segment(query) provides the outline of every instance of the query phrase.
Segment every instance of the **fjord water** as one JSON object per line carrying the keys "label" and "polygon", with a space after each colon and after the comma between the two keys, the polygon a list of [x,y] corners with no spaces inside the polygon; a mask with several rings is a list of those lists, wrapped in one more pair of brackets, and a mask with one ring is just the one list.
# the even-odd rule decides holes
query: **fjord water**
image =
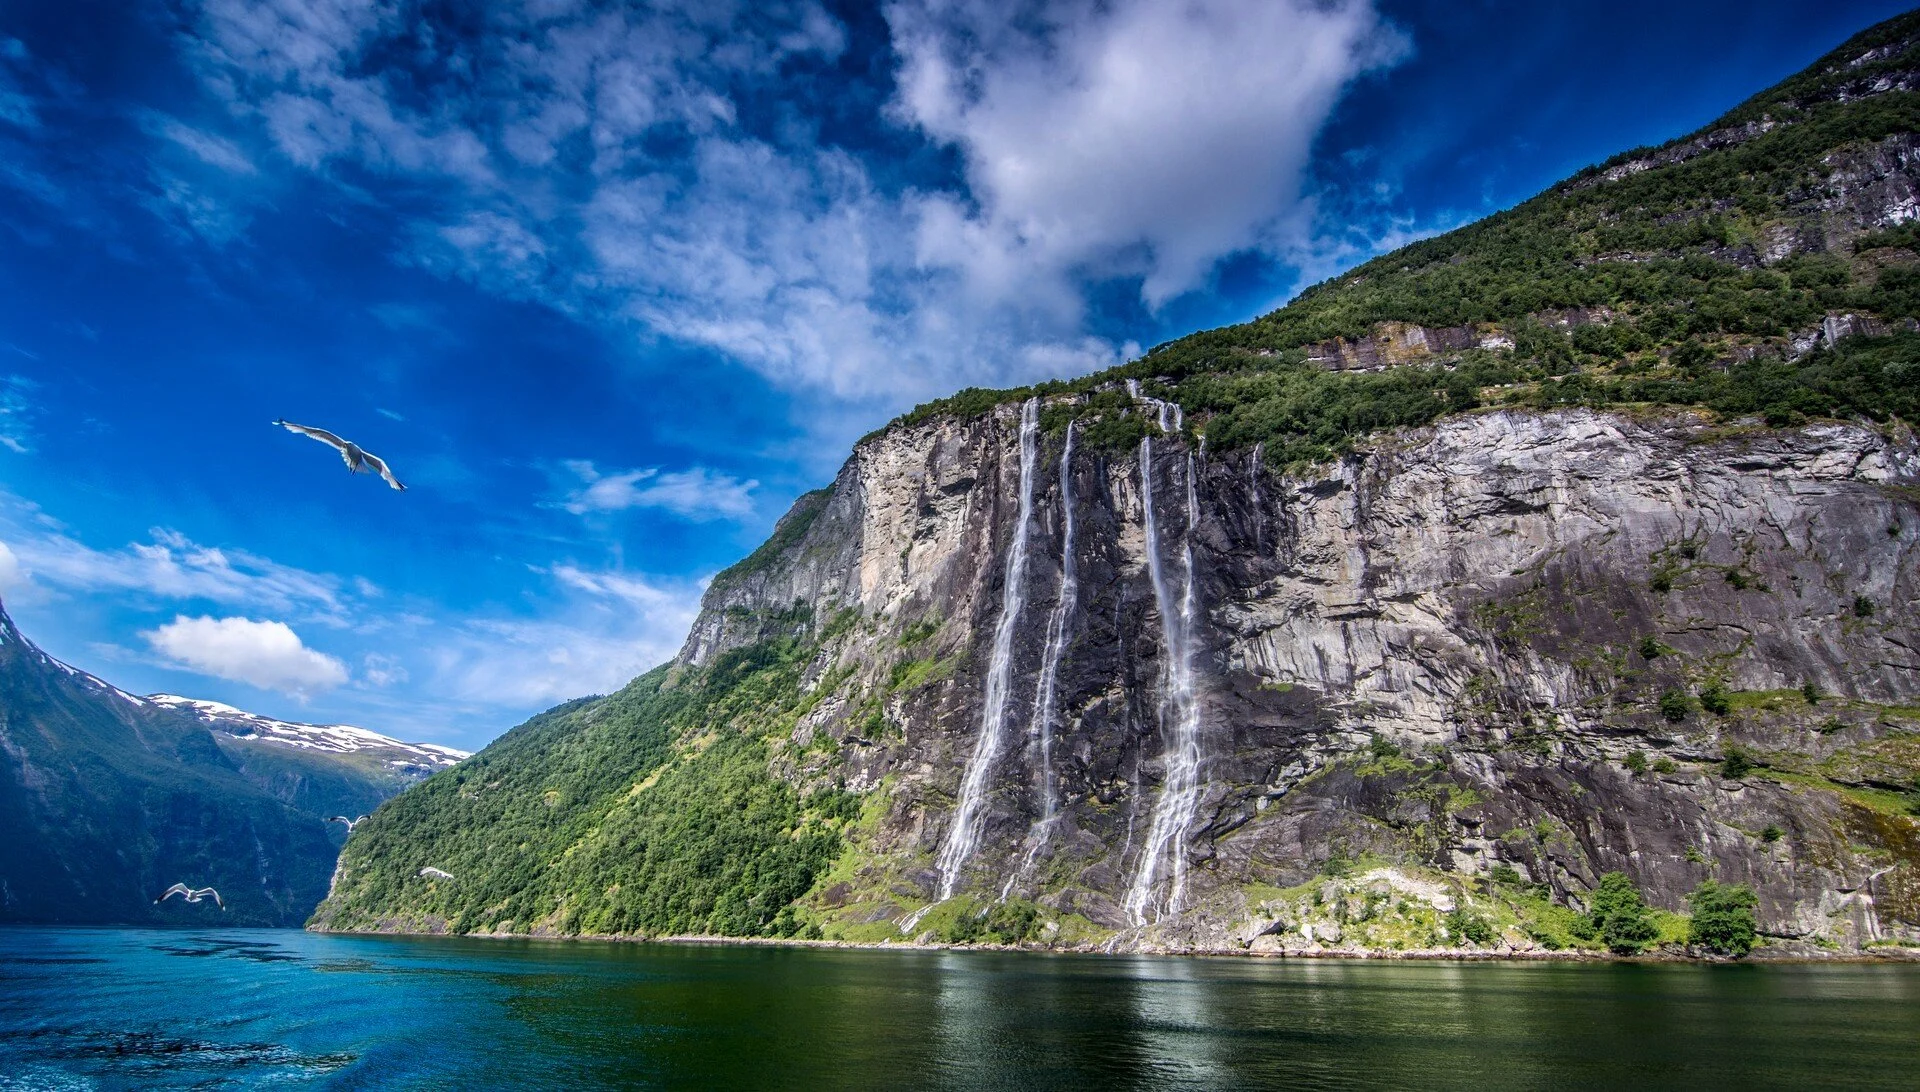
{"label": "fjord water", "polygon": [[135,931],[131,929],[0,929],[0,1088],[133,1088],[273,1085],[328,1088],[678,1086],[781,1088],[1232,1088],[1239,1086],[1526,1088],[1586,1086],[1840,1086],[1910,1089],[1920,1083],[1920,967],[1866,965],[1610,965],[1219,960],[1025,954],[341,937],[282,931]]}
{"label": "fjord water", "polygon": [[1631,1086],[1912,1087],[1920,1084],[1920,968],[1858,965],[1794,966],[1400,964],[943,952],[345,937],[265,930],[179,931],[0,928],[0,1088],[299,1087],[791,1087],[795,1088],[1300,1087],[1518,1088]]}

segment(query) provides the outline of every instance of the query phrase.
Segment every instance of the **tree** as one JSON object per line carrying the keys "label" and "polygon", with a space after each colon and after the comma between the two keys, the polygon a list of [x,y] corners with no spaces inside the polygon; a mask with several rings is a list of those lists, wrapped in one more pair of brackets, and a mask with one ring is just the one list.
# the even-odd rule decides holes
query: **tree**
{"label": "tree", "polygon": [[1592,936],[1602,941],[1612,951],[1619,954],[1634,954],[1649,946],[1658,936],[1658,930],[1639,890],[1625,873],[1616,871],[1604,874],[1591,896],[1588,918]]}
{"label": "tree", "polygon": [[1709,712],[1721,716],[1729,715],[1732,708],[1731,700],[1721,683],[1715,682],[1703,688],[1699,694],[1700,705]]}
{"label": "tree", "polygon": [[1689,928],[1689,943],[1716,953],[1739,957],[1751,951],[1757,941],[1757,929],[1753,910],[1757,903],[1757,895],[1745,885],[1725,885],[1707,880],[1688,896],[1692,917]]}
{"label": "tree", "polygon": [[1721,774],[1728,779],[1735,780],[1743,778],[1753,769],[1754,763],[1744,750],[1734,747],[1727,747],[1724,752]]}
{"label": "tree", "polygon": [[1659,710],[1666,720],[1677,723],[1686,720],[1692,709],[1692,701],[1685,691],[1675,688],[1670,688],[1663,693],[1659,700]]}

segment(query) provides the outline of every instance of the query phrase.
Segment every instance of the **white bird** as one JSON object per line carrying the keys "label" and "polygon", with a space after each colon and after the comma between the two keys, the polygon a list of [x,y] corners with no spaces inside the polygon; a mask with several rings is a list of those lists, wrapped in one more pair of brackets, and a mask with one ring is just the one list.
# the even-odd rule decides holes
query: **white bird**
{"label": "white bird", "polygon": [[187,903],[199,903],[210,896],[224,911],[224,904],[217,890],[211,887],[191,888],[183,883],[176,883],[166,890],[161,897],[154,900],[157,904],[177,894],[183,896]]}
{"label": "white bird", "polygon": [[304,435],[329,445],[339,452],[350,472],[355,474],[371,469],[395,490],[405,491],[406,487],[395,476],[383,460],[352,443],[326,430],[297,424],[283,420],[272,422],[294,433]]}
{"label": "white bird", "polygon": [[329,822],[340,822],[345,825],[349,834],[360,823],[366,820],[369,816],[361,815],[355,818],[350,818],[343,816],[336,815],[325,819]]}
{"label": "white bird", "polygon": [[429,877],[450,880],[456,879],[451,874],[435,867],[428,866],[420,869],[418,875],[424,877]]}

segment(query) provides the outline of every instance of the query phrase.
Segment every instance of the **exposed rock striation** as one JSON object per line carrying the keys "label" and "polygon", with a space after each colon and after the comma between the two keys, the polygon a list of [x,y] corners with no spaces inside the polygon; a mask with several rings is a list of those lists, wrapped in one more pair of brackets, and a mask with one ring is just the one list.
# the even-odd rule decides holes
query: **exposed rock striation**
{"label": "exposed rock striation", "polygon": [[[1149,944],[1210,947],[1249,941],[1271,925],[1249,909],[1243,890],[1301,885],[1333,859],[1375,856],[1473,876],[1503,864],[1576,905],[1602,872],[1623,869],[1669,910],[1704,878],[1754,885],[1766,931],[1848,944],[1920,932],[1920,828],[1847,792],[1911,788],[1835,771],[1912,739],[1920,690],[1914,551],[1920,539],[1920,454],[1910,433],[1834,424],[1787,431],[1715,426],[1685,413],[1641,419],[1593,412],[1471,414],[1390,438],[1312,478],[1266,474],[1247,451],[1217,460],[1165,436],[1150,481],[1158,536],[1150,535],[1139,456],[1083,452],[1060,474],[1058,437],[1047,443],[1020,595],[1005,594],[1007,545],[1019,531],[1018,406],[982,419],[892,430],[856,450],[804,534],[761,571],[712,594],[683,655],[690,667],[764,636],[753,620],[857,611],[868,623],[826,643],[811,674],[837,687],[794,731],[841,741],[827,759],[792,774],[885,793],[889,810],[860,850],[874,909],[905,914],[940,894],[930,860],[942,843],[980,727],[984,667],[1004,603],[1020,607],[1007,685],[1012,708],[1032,708],[1044,672],[1049,614],[1060,591],[1063,481],[1073,483],[1076,589],[1055,681],[1058,720],[1044,764],[1037,725],[989,773],[965,888],[991,897],[1006,889]],[[1175,900],[1171,867],[1154,876],[1156,912],[1142,920],[1125,909],[1169,775],[1178,706],[1147,549],[1156,536],[1166,565],[1184,564],[1167,542],[1188,541],[1199,600],[1191,628],[1202,776],[1194,816],[1171,836],[1187,889]],[[941,680],[886,695],[884,738],[867,738],[850,713],[914,657],[956,664]],[[1718,767],[1738,747],[1780,776],[1721,777]],[[1690,700],[1707,687],[1741,696],[1740,708],[1718,716]],[[1059,800],[1049,838],[1028,860],[1051,791]],[[1678,720],[1659,707],[1669,691],[1690,699]],[[932,625],[923,646],[902,651],[902,634]]]}

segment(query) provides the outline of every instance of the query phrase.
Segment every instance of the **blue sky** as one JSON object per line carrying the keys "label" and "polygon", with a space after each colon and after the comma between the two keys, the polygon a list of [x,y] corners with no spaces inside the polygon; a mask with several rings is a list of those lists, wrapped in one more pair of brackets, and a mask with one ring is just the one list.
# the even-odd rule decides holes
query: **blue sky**
{"label": "blue sky", "polygon": [[[0,7],[0,587],[22,629],[56,655],[133,690],[181,692],[297,719],[342,720],[417,739],[475,747],[547,704],[612,688],[676,650],[706,578],[753,547],[797,493],[829,481],[853,439],[914,403],[968,385],[1008,385],[1102,368],[1172,335],[1257,315],[1346,264],[1510,205],[1588,163],[1698,127],[1901,5],[1212,0],[787,2],[632,5],[545,0],[513,6],[330,0],[15,1]],[[333,429],[390,460],[409,492],[350,476],[326,448],[270,426],[280,416]]]}

